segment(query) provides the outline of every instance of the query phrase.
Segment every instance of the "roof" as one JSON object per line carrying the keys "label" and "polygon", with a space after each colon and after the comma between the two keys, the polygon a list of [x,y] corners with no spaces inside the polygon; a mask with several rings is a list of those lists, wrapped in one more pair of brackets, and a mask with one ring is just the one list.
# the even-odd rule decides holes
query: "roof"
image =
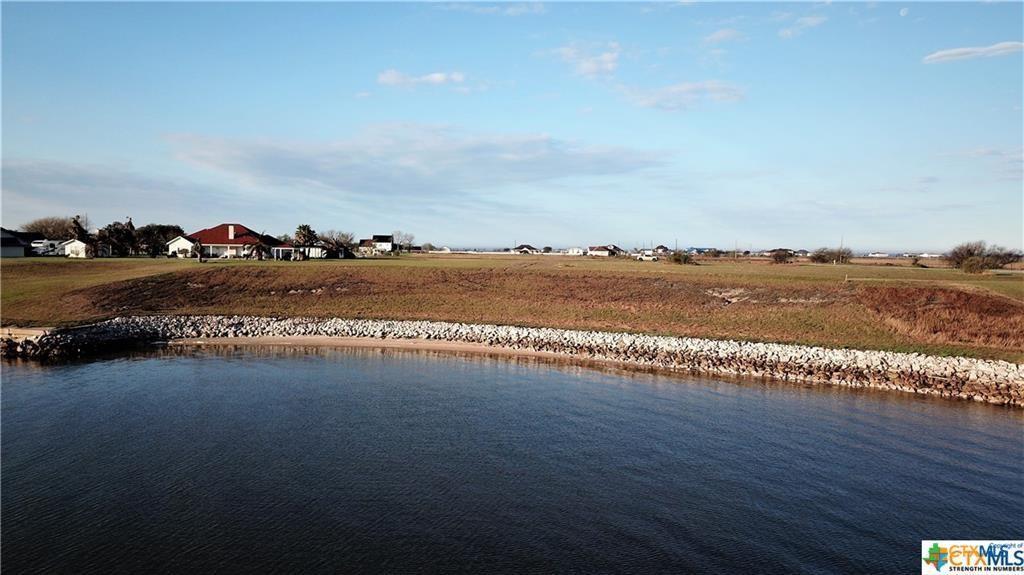
{"label": "roof", "polygon": [[522,244],[513,249],[518,250],[526,250],[535,251],[538,249],[528,244]]}
{"label": "roof", "polygon": [[373,242],[386,243],[393,243],[393,235],[373,235],[372,238]]}
{"label": "roof", "polygon": [[[270,246],[280,246],[283,242],[271,236],[257,233],[243,225],[235,223],[224,223],[217,226],[201,230],[185,236],[187,239],[209,245],[254,245],[261,242]],[[234,226],[234,239],[228,239],[228,225]]]}
{"label": "roof", "polygon": [[362,247],[373,247],[374,243],[374,239],[361,239],[359,242],[359,246]]}
{"label": "roof", "polygon": [[[23,232],[4,228],[0,228],[8,236],[3,239],[20,241],[26,246],[33,241],[46,239],[43,234],[35,232]],[[9,246],[16,245],[21,245],[9,241],[3,245]]]}

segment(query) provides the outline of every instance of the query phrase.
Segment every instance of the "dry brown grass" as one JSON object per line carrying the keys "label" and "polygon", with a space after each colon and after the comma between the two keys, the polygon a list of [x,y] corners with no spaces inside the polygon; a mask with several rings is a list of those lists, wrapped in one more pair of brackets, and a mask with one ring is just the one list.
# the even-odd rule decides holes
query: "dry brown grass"
{"label": "dry brown grass", "polygon": [[[697,266],[579,258],[511,257],[416,257],[369,261],[328,261],[295,263],[213,262],[205,264],[159,260],[96,260],[89,262],[56,262],[3,265],[3,322],[8,325],[54,325],[85,322],[125,314],[228,314],[441,320],[622,331],[990,357],[1023,360],[1019,301],[1024,299],[1024,283],[1021,276],[967,276],[956,271],[870,266],[771,265],[763,262],[712,262]],[[950,293],[942,307],[918,296],[937,284]],[[959,331],[943,324],[956,322],[965,325]]]}
{"label": "dry brown grass", "polygon": [[898,286],[859,289],[857,298],[883,321],[899,332],[921,341],[941,343],[983,345],[1014,350],[1024,349],[1024,303],[1009,298],[973,290]]}

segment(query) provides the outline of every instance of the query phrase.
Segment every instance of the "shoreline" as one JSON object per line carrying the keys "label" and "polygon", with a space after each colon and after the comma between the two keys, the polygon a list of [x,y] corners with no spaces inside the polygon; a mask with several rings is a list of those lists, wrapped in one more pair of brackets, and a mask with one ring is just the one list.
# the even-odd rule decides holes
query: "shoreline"
{"label": "shoreline", "polygon": [[49,361],[83,357],[151,343],[233,345],[307,345],[410,349],[581,360],[637,368],[662,369],[681,373],[762,378],[807,384],[868,388],[923,394],[1024,408],[1024,365],[1004,361],[779,344],[621,333],[446,322],[257,317],[253,316],[126,316],[82,327],[59,329],[20,341],[3,339],[3,356]]}

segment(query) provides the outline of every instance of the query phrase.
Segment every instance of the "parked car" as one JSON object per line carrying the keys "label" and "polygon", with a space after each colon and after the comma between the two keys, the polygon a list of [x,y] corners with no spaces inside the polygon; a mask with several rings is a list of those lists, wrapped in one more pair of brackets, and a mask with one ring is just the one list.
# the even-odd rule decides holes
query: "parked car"
{"label": "parked car", "polygon": [[659,259],[657,256],[644,254],[639,254],[635,257],[637,261],[658,261]]}

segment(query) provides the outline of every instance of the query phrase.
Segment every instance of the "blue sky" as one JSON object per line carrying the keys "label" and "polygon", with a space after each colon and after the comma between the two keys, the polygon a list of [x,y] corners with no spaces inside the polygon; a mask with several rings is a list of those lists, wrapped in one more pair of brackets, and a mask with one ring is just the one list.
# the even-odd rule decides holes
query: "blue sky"
{"label": "blue sky", "polygon": [[960,241],[980,239],[1022,248],[1022,20],[1022,2],[953,3],[359,4],[228,3],[224,4],[4,3],[3,15],[3,226],[14,227],[38,216],[86,213],[95,225],[130,216],[138,223],[177,223],[190,231],[231,220],[277,235],[303,223],[365,235],[403,229],[438,245],[484,247],[528,243],[558,247],[612,242],[631,247],[647,242],[687,245],[812,248],[844,242],[858,250],[943,250]]}

